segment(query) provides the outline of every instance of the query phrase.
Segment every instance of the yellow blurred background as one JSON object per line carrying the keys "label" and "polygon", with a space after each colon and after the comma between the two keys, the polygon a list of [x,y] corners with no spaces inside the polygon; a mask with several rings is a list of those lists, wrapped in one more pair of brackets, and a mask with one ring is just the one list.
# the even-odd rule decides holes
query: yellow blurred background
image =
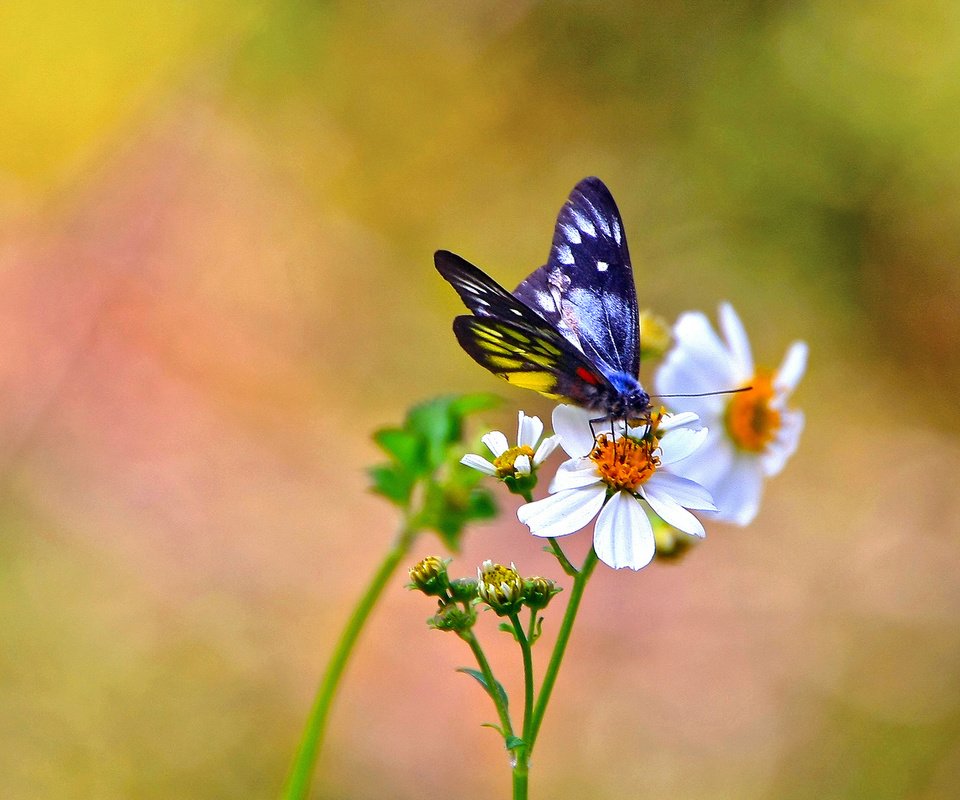
{"label": "yellow blurred background", "polygon": [[[253,798],[277,796],[333,638],[393,535],[394,511],[367,492],[364,468],[378,458],[368,433],[400,419],[409,404],[439,393],[492,389],[507,399],[485,422],[511,429],[518,406],[548,417],[550,405],[491,378],[456,347],[449,322],[463,307],[431,267],[433,249],[452,248],[511,287],[546,258],[556,212],[577,179],[596,173],[609,184],[625,220],[642,304],[668,317],[730,299],[751,331],[758,361],[773,367],[794,338],[811,343],[810,369],[795,399],[809,419],[798,455],[768,487],[760,518],[747,530],[711,526],[707,540],[676,566],[656,564],[638,574],[597,570],[532,765],[535,798],[851,798],[956,798],[960,781],[960,429],[955,398],[960,390],[960,5],[949,0],[866,2],[544,3],[498,0],[481,3],[160,2],[148,6],[104,0],[74,6],[50,1],[0,4],[0,475],[0,794],[2,798]],[[318,773],[315,798],[506,797],[510,774],[486,697],[454,668],[470,661],[462,642],[424,627],[430,602],[404,589],[399,575],[377,611],[347,674]],[[515,560],[526,574],[561,575],[504,504],[501,522],[472,530],[451,569],[469,575],[481,559]],[[501,673],[516,673],[510,641],[484,616],[484,638]],[[425,536],[414,556],[442,552]]]}

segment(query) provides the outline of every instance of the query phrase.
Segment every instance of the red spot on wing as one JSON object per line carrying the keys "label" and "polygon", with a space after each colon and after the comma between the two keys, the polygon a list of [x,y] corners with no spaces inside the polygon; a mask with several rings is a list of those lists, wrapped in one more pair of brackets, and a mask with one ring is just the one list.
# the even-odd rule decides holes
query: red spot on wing
{"label": "red spot on wing", "polygon": [[581,366],[576,369],[577,376],[591,385],[597,385],[601,380],[599,376],[584,367]]}

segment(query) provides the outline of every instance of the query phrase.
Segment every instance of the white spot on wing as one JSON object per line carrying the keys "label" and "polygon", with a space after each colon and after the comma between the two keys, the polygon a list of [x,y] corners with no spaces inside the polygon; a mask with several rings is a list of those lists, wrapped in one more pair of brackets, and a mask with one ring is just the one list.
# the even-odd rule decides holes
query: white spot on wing
{"label": "white spot on wing", "polygon": [[597,210],[585,197],[584,200],[585,203],[591,212],[601,230],[606,236],[610,237],[610,230],[607,221],[602,213]]}
{"label": "white spot on wing", "polygon": [[561,263],[571,265],[576,262],[569,246],[565,245],[557,245],[556,250],[557,260]]}
{"label": "white spot on wing", "polygon": [[568,240],[573,244],[580,244],[582,241],[580,234],[576,227],[566,224],[562,224],[561,226]]}
{"label": "white spot on wing", "polygon": [[610,226],[612,230],[612,234],[617,244],[621,244],[621,230],[619,225],[616,219],[610,219]]}
{"label": "white spot on wing", "polygon": [[609,267],[608,263],[601,261],[597,261],[596,267],[599,272],[606,272]]}
{"label": "white spot on wing", "polygon": [[596,229],[591,221],[577,210],[575,209],[571,209],[571,214],[580,230],[592,237],[596,238]]}

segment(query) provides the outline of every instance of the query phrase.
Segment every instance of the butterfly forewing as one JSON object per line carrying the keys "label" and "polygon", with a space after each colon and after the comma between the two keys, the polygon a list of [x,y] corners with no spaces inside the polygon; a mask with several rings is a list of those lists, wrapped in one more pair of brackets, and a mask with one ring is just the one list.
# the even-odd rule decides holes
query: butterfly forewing
{"label": "butterfly forewing", "polygon": [[598,178],[586,178],[576,185],[558,216],[548,263],[529,276],[514,292],[515,297],[537,312],[589,358],[613,370],[637,376],[640,364],[638,308],[630,260],[621,217],[615,202],[606,186]]}
{"label": "butterfly forewing", "polygon": [[544,319],[522,301],[510,293],[481,270],[461,257],[448,251],[440,250],[435,253],[435,266],[440,273],[457,291],[467,308],[480,317],[494,317],[535,327],[544,325]]}

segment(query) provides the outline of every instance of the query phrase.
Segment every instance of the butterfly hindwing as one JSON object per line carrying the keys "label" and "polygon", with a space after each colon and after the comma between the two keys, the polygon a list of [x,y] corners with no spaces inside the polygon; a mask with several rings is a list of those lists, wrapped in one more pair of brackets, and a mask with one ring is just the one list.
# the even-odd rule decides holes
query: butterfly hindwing
{"label": "butterfly hindwing", "polygon": [[550,323],[590,359],[613,370],[637,376],[640,364],[638,307],[630,260],[620,212],[608,189],[598,178],[586,178],[576,185],[558,215],[548,263],[536,271],[520,284],[514,293],[515,297]]}
{"label": "butterfly hindwing", "polygon": [[455,318],[453,328],[457,338],[464,350],[482,366],[516,386],[534,390],[553,399],[565,400],[582,406],[592,406],[599,395],[614,392],[607,378],[562,336],[542,321],[534,327],[501,319],[465,315]]}

